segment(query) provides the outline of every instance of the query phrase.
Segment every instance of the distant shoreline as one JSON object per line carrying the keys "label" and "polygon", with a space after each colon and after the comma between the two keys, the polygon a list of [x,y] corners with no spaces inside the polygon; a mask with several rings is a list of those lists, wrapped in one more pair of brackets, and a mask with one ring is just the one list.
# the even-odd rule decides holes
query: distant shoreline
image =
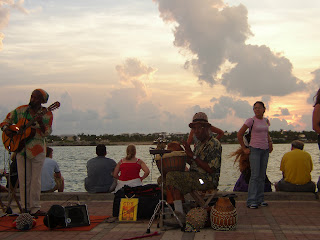
{"label": "distant shoreline", "polygon": [[[101,142],[95,142],[95,144],[93,144],[93,142],[82,141],[80,142],[65,142],[63,143],[59,142],[47,143],[48,146],[95,146],[99,144],[104,144],[107,146],[126,146],[130,144],[139,145],[152,145],[156,146],[157,145],[150,141],[134,142],[129,142],[131,141],[125,142],[107,142],[109,143]],[[240,144],[238,143],[230,143],[223,142],[221,143],[222,145],[229,144]],[[308,141],[310,142],[305,142],[305,144],[310,143],[318,143],[316,142]],[[284,143],[272,143],[275,144],[286,144]],[[290,144],[290,142],[287,142],[287,144]]]}
{"label": "distant shoreline", "polygon": [[[62,143],[58,142],[55,142],[51,143],[47,143],[48,146],[97,146],[95,145],[94,145],[89,142],[70,142]],[[110,146],[125,145],[125,146],[130,144],[139,145],[154,145],[153,142],[113,142],[105,143],[97,142],[97,144],[105,144],[106,146]]]}

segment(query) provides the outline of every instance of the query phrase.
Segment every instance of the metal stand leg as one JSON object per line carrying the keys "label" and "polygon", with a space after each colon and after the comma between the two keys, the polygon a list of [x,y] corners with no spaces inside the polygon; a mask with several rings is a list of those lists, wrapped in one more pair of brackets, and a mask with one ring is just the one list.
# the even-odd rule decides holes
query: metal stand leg
{"label": "metal stand leg", "polygon": [[146,233],[150,233],[150,229],[155,217],[158,213],[159,211],[160,219],[159,225],[161,229],[163,226],[163,217],[164,215],[163,204],[167,204],[165,205],[169,208],[170,212],[175,218],[177,222],[180,226],[182,228],[183,228],[183,224],[182,223],[169,204],[164,200],[159,200],[159,203],[157,204],[153,214],[149,222],[147,231],[146,232]]}
{"label": "metal stand leg", "polygon": [[[161,174],[162,179],[161,188],[161,200],[159,200],[159,202],[156,206],[153,214],[149,222],[147,231],[146,232],[146,233],[150,233],[150,228],[152,224],[157,213],[159,212],[159,216],[160,220],[159,225],[161,229],[163,226],[164,207],[164,204],[168,207],[171,213],[174,216],[181,228],[182,229],[183,229],[183,225],[180,220],[175,213],[171,207],[164,198],[163,190],[164,184],[163,174]],[[162,153],[160,149],[157,153],[158,155],[159,153],[161,157],[160,162],[161,160],[161,173],[163,173],[163,162],[162,164],[163,158],[163,154],[167,151],[165,150],[164,149]],[[150,152],[151,154],[151,151]]]}

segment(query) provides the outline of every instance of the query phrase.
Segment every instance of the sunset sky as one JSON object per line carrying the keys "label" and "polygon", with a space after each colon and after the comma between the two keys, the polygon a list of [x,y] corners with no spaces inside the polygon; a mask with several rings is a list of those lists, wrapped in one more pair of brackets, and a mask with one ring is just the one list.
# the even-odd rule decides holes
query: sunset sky
{"label": "sunset sky", "polygon": [[42,88],[51,94],[47,106],[56,101],[61,101],[61,107],[54,112],[53,134],[117,134],[124,133],[189,132],[188,124],[195,112],[202,111],[207,113],[211,123],[225,131],[237,131],[246,119],[253,116],[252,106],[255,101],[262,100],[268,105],[265,115],[271,121],[271,130],[312,130],[311,119],[313,108],[313,97],[320,86],[320,31],[319,0],[270,0],[266,1],[246,0],[116,0],[24,0],[0,0],[0,114],[1,120],[17,106],[28,103],[32,89]]}

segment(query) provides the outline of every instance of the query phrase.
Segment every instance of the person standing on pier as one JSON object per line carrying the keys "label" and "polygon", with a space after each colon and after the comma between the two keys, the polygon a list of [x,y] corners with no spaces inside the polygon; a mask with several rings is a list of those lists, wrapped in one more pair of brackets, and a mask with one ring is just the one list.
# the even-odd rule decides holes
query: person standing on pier
{"label": "person standing on pier", "polygon": [[[25,210],[31,214],[36,216],[45,215],[45,212],[40,210],[41,171],[46,155],[46,149],[45,138],[51,134],[52,130],[53,113],[42,106],[43,103],[47,103],[49,96],[47,92],[42,89],[36,89],[32,92],[29,104],[20,106],[8,114],[0,126],[3,132],[9,137],[14,137],[14,132],[10,129],[10,125],[17,124],[20,120],[25,121],[30,121],[35,120],[34,124],[29,127],[35,131],[35,135],[25,140],[26,146],[17,152],[17,163],[19,180],[20,198],[23,206],[25,203],[25,199],[27,199],[27,206],[24,206]],[[25,164],[26,166],[26,183],[25,180]],[[39,114],[42,110],[45,114]]]}
{"label": "person standing on pier", "polygon": [[[260,101],[258,101],[253,105],[253,109],[255,116],[246,120],[244,124],[237,133],[237,137],[242,149],[244,153],[249,155],[251,174],[248,190],[247,207],[252,209],[256,209],[260,206],[268,206],[268,203],[264,201],[264,187],[267,167],[269,155],[273,149],[272,141],[269,134],[269,127],[270,125],[269,120],[263,117],[266,109],[264,103]],[[248,128],[252,129],[251,134],[251,140],[248,148],[244,142],[243,137],[245,133]]]}

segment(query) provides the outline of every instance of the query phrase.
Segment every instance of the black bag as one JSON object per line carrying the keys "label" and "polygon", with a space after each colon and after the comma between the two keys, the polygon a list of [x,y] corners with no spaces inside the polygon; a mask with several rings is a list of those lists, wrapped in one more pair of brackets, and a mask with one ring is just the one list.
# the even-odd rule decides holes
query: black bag
{"label": "black bag", "polygon": [[156,184],[148,184],[146,185],[134,187],[125,186],[116,192],[114,196],[113,207],[113,217],[118,217],[119,215],[120,206],[121,198],[129,198],[134,197],[139,199],[138,208],[137,218],[140,219],[144,219],[151,218],[154,212],[156,206],[161,198],[161,191],[160,187]]}
{"label": "black bag", "polygon": [[253,121],[252,125],[249,130],[249,132],[244,135],[243,138],[244,143],[246,147],[250,147],[249,146],[251,139],[251,134],[254,122],[254,118]]}
{"label": "black bag", "polygon": [[44,223],[47,227],[52,229],[53,228],[60,227],[65,228],[66,226],[65,208],[60,205],[52,205],[43,220]]}

